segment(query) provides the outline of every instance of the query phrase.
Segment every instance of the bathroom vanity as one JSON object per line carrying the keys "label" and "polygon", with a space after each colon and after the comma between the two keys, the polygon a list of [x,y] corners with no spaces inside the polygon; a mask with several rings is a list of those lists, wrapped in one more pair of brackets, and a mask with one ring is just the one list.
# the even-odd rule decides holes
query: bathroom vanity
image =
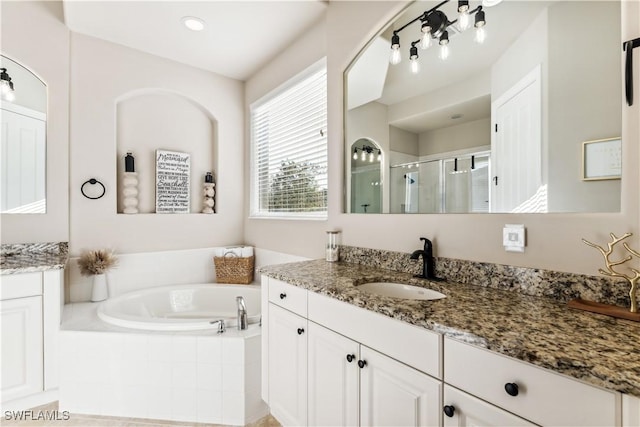
{"label": "bathroom vanity", "polygon": [[[524,425],[637,426],[640,416],[640,372],[632,354],[640,354],[640,324],[572,310],[553,300],[463,284],[421,281],[410,274],[342,262],[309,261],[263,268],[262,272],[263,298],[263,364],[262,395],[276,418],[284,425]],[[445,294],[447,298],[431,301],[404,300],[380,296],[358,290],[357,285],[374,281],[408,283],[429,288]]]}
{"label": "bathroom vanity", "polygon": [[1,400],[3,409],[8,410],[29,408],[57,399],[58,379],[58,336],[61,308],[63,303],[64,269],[67,257],[66,244],[58,245],[16,245],[10,250],[3,247],[0,282],[0,315],[2,320],[1,349],[2,355]]}

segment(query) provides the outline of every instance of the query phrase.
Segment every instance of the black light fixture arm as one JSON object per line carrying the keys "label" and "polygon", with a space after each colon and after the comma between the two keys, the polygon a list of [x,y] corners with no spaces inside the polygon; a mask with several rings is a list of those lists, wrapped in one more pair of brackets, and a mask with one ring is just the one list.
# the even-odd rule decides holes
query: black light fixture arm
{"label": "black light fixture arm", "polygon": [[633,49],[639,47],[640,47],[640,38],[635,38],[637,39],[629,40],[623,43],[623,51],[626,51],[625,66],[625,91],[626,99],[628,106],[633,106]]}
{"label": "black light fixture arm", "polygon": [[445,0],[443,1],[437,5],[426,11],[422,14],[415,18],[399,28],[393,31],[394,35],[398,33],[419,20],[423,20],[422,21],[426,20],[428,15],[442,6],[452,0]]}

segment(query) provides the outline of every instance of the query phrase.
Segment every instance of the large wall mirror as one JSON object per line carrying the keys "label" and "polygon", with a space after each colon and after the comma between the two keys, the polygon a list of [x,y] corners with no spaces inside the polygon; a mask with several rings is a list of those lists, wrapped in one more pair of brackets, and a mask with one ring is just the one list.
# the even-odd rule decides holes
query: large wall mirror
{"label": "large wall mirror", "polygon": [[[374,141],[381,153],[379,213],[559,212],[619,212],[621,204],[621,117],[622,113],[621,50],[621,14],[619,1],[546,1],[454,0],[446,2],[415,1],[368,43],[345,72],[345,208],[348,213],[363,213],[364,186],[358,183],[365,167],[353,160],[354,150],[364,141]],[[585,172],[585,167],[599,171],[594,175]],[[457,9],[468,4],[465,15]]]}
{"label": "large wall mirror", "polygon": [[7,214],[46,213],[46,129],[47,95],[46,85],[27,68],[5,56],[0,56],[1,121],[2,125],[1,142],[1,174],[0,213]]}

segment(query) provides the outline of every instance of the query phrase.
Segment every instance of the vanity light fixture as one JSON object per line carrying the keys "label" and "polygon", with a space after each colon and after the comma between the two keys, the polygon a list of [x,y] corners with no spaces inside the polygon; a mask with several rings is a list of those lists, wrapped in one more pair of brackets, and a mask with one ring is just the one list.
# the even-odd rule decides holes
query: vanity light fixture
{"label": "vanity light fixture", "polygon": [[[360,158],[362,161],[366,161],[368,157],[369,162],[373,162],[375,158],[379,163],[382,158],[382,154],[380,149],[378,149],[365,145],[364,145],[360,148],[354,148],[353,155],[353,159],[356,160],[358,159],[358,151],[360,151]],[[377,152],[377,157],[376,154],[376,150]]]}
{"label": "vanity light fixture", "polygon": [[203,30],[205,25],[204,21],[201,19],[196,17],[190,16],[186,16],[182,18],[182,22],[184,26],[188,29],[192,31],[198,32]]}
{"label": "vanity light fixture", "polygon": [[12,102],[15,100],[15,92],[14,85],[11,78],[7,72],[7,68],[0,68],[0,91],[2,98],[7,101]]}
{"label": "vanity light fixture", "polygon": [[[471,10],[468,0],[457,0],[457,19],[450,21],[447,15],[439,8],[453,0],[444,0],[432,8],[424,12],[394,31],[391,40],[391,47],[390,64],[397,65],[401,60],[399,33],[415,22],[421,21],[421,39],[412,43],[409,52],[411,70],[414,74],[419,72],[418,54],[416,46],[419,42],[421,49],[428,49],[433,43],[433,39],[439,40],[440,50],[439,57],[444,60],[449,57],[449,35],[448,28],[456,23],[457,32],[463,32],[471,27],[471,15],[474,15],[474,25],[476,32],[474,39],[478,43],[483,43],[486,37],[485,28],[486,20],[483,8],[484,2]],[[496,5],[500,0],[492,0]]]}

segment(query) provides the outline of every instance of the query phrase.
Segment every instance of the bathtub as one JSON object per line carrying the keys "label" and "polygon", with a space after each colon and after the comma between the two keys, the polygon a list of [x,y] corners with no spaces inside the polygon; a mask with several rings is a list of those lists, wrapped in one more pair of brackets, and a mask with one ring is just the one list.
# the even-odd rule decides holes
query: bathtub
{"label": "bathtub", "polygon": [[210,323],[223,319],[227,328],[237,327],[237,308],[236,297],[240,296],[244,298],[250,325],[260,323],[260,286],[251,285],[205,284],[197,285],[166,286],[130,292],[108,300],[100,304],[97,311],[98,317],[109,324],[134,329],[158,331],[189,331],[217,329],[219,325]]}
{"label": "bathtub", "polygon": [[[244,425],[257,421],[269,412],[261,397],[261,329],[258,323],[260,318],[260,285],[197,284],[150,288],[121,295],[98,304],[86,302],[65,304],[60,334],[60,364],[59,407],[72,413],[231,425]],[[235,326],[237,309],[236,296],[243,296],[251,322],[247,330],[238,330]],[[227,328],[221,335],[209,321],[226,318]]]}

